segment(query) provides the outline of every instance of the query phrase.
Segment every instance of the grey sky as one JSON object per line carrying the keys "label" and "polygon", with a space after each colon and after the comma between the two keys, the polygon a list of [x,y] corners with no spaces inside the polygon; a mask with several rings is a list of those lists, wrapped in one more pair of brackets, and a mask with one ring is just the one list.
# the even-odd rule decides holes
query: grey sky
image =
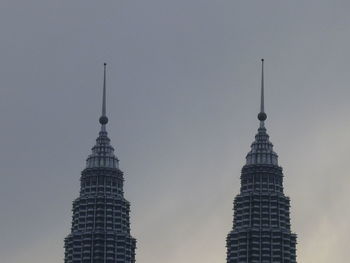
{"label": "grey sky", "polygon": [[78,196],[80,173],[99,130],[103,62],[108,62],[108,131],[126,177],[126,197],[131,202],[132,234],[138,239],[137,262],[202,263],[225,262],[225,238],[232,226],[232,202],[239,189],[240,171],[258,126],[256,116],[259,110],[260,58],[265,58],[267,128],[285,174],[285,191],[292,201],[292,230],[298,234],[298,262],[308,263],[347,262],[350,238],[349,171],[350,124],[349,120],[350,2],[343,0],[314,1],[145,0],[95,1],[2,0],[0,4],[0,121],[2,125],[0,142],[0,261],[8,263],[63,263],[63,240],[70,228],[72,200]]}

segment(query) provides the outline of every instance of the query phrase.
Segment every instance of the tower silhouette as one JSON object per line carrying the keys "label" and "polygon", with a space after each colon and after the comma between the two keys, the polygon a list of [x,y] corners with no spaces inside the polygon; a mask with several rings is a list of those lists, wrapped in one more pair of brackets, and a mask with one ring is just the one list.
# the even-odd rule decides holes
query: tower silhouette
{"label": "tower silhouette", "polygon": [[266,131],[265,124],[267,117],[264,107],[264,60],[262,60],[261,97],[260,113],[258,114],[258,118],[260,125],[254,141],[251,146],[251,150],[246,157],[246,163],[243,167],[241,173],[241,184],[240,193],[234,198],[234,211],[233,228],[227,237],[227,263],[296,263],[296,235],[291,232],[290,217],[290,199],[284,195],[283,186],[283,176],[282,169],[278,164],[278,156],[273,150],[273,146]]}
{"label": "tower silhouette", "polygon": [[65,239],[65,263],[135,263],[135,258],[136,241],[130,234],[130,204],[124,197],[123,186],[124,180],[123,173],[119,168],[119,161],[114,153],[114,149],[110,144],[106,128],[108,121],[106,113],[106,64],[104,64],[104,75],[102,107],[102,114],[99,120],[101,127],[96,143],[87,159],[85,168],[82,172],[80,182],[81,182],[80,195],[73,203],[73,214],[71,232]]}

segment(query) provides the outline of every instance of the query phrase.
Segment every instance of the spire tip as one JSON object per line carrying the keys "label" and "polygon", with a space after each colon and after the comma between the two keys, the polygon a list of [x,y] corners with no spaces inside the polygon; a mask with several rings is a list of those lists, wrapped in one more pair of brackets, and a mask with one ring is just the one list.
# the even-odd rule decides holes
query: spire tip
{"label": "spire tip", "polygon": [[262,64],[262,68],[261,85],[261,96],[260,113],[258,115],[258,120],[262,121],[262,122],[266,120],[267,118],[267,116],[264,109],[264,59],[261,59]]}
{"label": "spire tip", "polygon": [[108,119],[106,115],[106,65],[108,64],[104,63],[104,72],[103,89],[102,107],[102,114],[99,120],[100,124],[103,125],[107,124],[108,123]]}

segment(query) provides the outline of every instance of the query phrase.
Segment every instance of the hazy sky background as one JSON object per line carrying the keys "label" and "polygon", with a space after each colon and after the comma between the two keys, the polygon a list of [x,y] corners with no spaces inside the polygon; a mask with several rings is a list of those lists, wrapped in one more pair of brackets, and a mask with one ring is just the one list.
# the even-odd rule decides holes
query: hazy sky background
{"label": "hazy sky background", "polygon": [[80,173],[98,134],[101,97],[103,61],[108,63],[108,131],[126,178],[125,193],[131,203],[132,233],[138,240],[137,263],[224,263],[226,254],[225,239],[232,226],[232,202],[239,189],[240,170],[258,127],[257,113],[259,109],[260,59],[266,58],[266,96],[267,128],[285,174],[285,193],[291,198],[292,230],[298,234],[298,263],[347,263],[350,238],[349,173],[350,119],[350,2],[343,0],[248,1],[216,0],[132,0],[95,1],[2,0],[0,4],[0,122],[2,127],[0,133],[0,261],[6,263],[63,263],[63,240],[70,230],[72,201],[78,196]]}

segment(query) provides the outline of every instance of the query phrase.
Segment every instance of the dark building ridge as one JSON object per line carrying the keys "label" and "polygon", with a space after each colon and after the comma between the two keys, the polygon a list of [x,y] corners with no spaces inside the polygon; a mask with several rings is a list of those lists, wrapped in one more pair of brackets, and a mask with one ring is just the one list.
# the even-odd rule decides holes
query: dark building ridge
{"label": "dark building ridge", "polygon": [[81,174],[81,185],[79,197],[73,203],[73,214],[71,232],[65,239],[65,263],[135,263],[136,240],[130,235],[130,204],[124,197],[123,185],[124,181],[123,173],[119,168],[119,161],[114,153],[114,149],[110,144],[106,128],[108,121],[106,114],[106,64],[104,64],[104,78],[103,91],[102,114],[99,120],[101,127],[96,143],[86,161],[86,167]]}
{"label": "dark building ridge", "polygon": [[254,141],[251,146],[251,150],[246,157],[246,163],[243,167],[241,173],[241,185],[240,192],[236,197],[234,201],[234,211],[233,228],[227,237],[227,263],[296,263],[296,235],[291,232],[290,217],[290,199],[284,195],[283,188],[283,176],[282,169],[278,164],[278,156],[273,150],[273,146],[266,131],[265,124],[267,117],[264,108],[264,60],[262,60],[261,106],[260,112],[258,118],[260,125]]}

